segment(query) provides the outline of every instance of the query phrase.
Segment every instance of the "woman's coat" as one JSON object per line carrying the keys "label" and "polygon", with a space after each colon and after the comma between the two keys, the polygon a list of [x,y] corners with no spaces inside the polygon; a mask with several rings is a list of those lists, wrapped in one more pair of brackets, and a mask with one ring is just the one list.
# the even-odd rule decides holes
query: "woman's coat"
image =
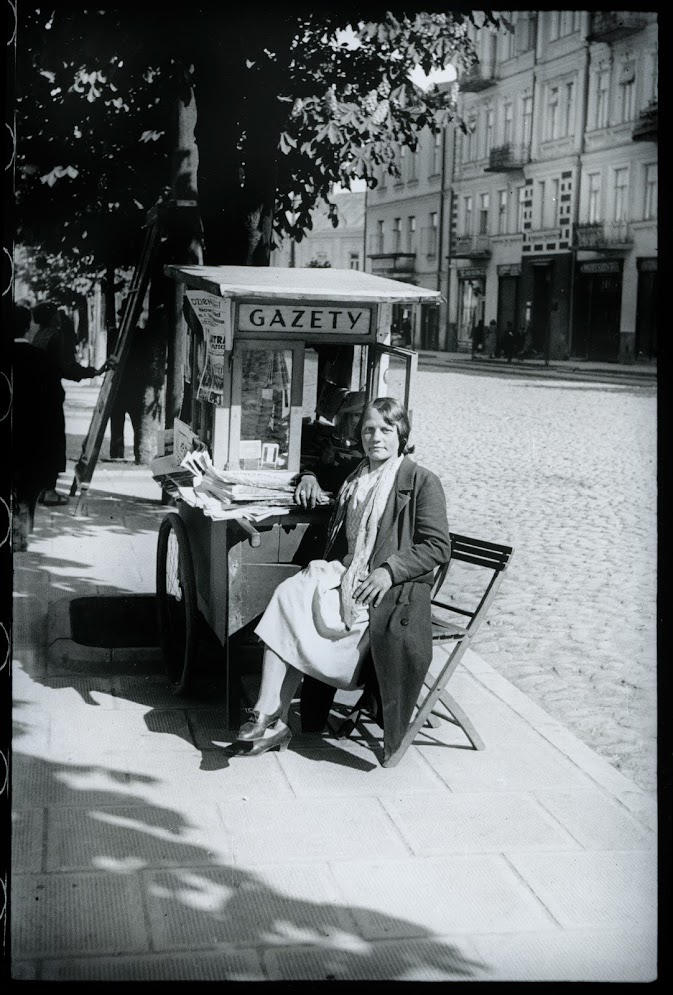
{"label": "woman's coat", "polygon": [[[394,582],[377,607],[370,607],[370,649],[374,672],[366,682],[370,694],[378,687],[383,716],[385,766],[399,746],[408,726],[426,674],[432,659],[431,592],[435,568],[450,558],[450,542],[444,491],[437,475],[405,457],[399,469],[395,485],[382,516],[370,565],[372,570],[384,566],[389,567]],[[325,553],[325,559],[342,558],[346,552],[345,530],[343,526]],[[327,689],[331,694],[322,696],[331,702],[335,689]],[[306,704],[302,702],[302,715],[307,712]]]}

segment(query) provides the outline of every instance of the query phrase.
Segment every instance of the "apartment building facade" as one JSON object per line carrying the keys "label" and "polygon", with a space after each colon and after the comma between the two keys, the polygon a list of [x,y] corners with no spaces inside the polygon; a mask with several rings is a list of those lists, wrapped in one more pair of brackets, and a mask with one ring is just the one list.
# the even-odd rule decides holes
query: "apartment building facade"
{"label": "apartment building facade", "polygon": [[318,204],[312,212],[313,226],[299,242],[287,238],[271,253],[270,266],[289,267],[328,266],[332,268],[364,270],[365,192],[342,191],[331,196],[331,201],[336,204],[339,223],[337,227],[332,226],[325,203]]}
{"label": "apartment building facade", "polygon": [[[425,197],[423,212],[443,215],[446,244],[434,287],[439,286],[447,299],[444,332],[438,335],[438,347],[468,352],[474,325],[495,319],[502,331],[510,322],[529,352],[552,358],[577,357],[619,361],[656,357],[657,205],[658,198],[657,69],[658,27],[655,13],[566,11],[506,11],[515,32],[475,29],[473,36],[479,56],[479,66],[459,78],[459,108],[470,129],[467,135],[450,125],[445,141],[444,183]],[[392,225],[409,203],[408,183],[376,201],[370,192],[366,226],[382,221]],[[415,278],[421,281],[420,260],[417,255]]]}
{"label": "apartment building facade", "polygon": [[[434,136],[427,128],[420,132],[416,152],[403,148],[399,162],[401,177],[395,178],[380,170],[377,175],[378,185],[367,191],[366,226],[366,270],[386,278],[397,279],[441,292],[448,300],[448,218],[445,208],[452,163],[453,141],[450,129]],[[447,306],[445,302],[441,305],[423,305],[415,324],[413,315],[397,307],[393,316],[394,331],[401,329],[405,316],[413,322],[405,341],[416,348],[447,349]]]}

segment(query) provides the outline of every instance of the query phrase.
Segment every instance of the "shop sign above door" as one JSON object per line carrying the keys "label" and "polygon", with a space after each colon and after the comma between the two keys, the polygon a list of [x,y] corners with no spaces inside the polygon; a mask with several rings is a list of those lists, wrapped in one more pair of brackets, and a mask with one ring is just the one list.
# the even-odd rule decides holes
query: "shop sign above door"
{"label": "shop sign above door", "polygon": [[367,308],[334,305],[316,306],[306,305],[240,304],[238,311],[238,330],[252,332],[298,333],[334,332],[355,335],[365,335],[369,333],[371,321],[371,310]]}

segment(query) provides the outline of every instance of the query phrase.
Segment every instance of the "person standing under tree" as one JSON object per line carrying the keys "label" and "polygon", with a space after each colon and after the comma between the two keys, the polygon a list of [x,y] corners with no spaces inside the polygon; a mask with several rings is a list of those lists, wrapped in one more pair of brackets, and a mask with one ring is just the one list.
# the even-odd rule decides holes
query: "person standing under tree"
{"label": "person standing under tree", "polygon": [[[45,351],[50,358],[56,370],[59,380],[63,378],[77,382],[100,375],[113,365],[113,361],[108,360],[99,368],[80,365],[76,358],[76,341],[72,330],[63,328],[59,309],[53,301],[43,301],[34,306],[32,310],[32,318],[37,327],[30,339],[32,345]],[[66,448],[65,417],[63,409],[65,393],[59,382],[60,398],[60,413],[58,419],[58,431],[60,443],[60,451],[58,463],[39,499],[39,503],[46,506],[61,506],[69,503],[69,498],[57,492],[56,487],[59,472],[65,470],[66,460]]]}
{"label": "person standing under tree", "polygon": [[[130,416],[133,434],[134,463],[141,464],[140,446],[141,428],[144,405],[143,358],[140,339],[144,329],[139,323],[131,332],[127,356],[121,374],[121,378],[110,414],[110,459],[125,459],[124,433],[126,413]],[[117,347],[120,328],[116,328],[108,337],[108,357],[111,358]]]}
{"label": "person standing under tree", "polygon": [[12,492],[15,551],[24,551],[27,547],[28,534],[32,531],[36,504],[39,493],[55,479],[64,460],[63,433],[60,428],[62,417],[62,389],[57,368],[47,354],[29,343],[27,336],[32,319],[29,307],[14,304],[13,329],[11,442],[12,446]]}

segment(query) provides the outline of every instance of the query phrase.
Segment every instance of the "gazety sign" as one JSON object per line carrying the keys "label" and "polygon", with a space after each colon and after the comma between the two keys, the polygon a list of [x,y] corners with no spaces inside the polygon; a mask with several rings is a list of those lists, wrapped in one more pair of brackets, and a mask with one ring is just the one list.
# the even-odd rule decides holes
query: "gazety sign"
{"label": "gazety sign", "polygon": [[256,304],[240,304],[238,314],[238,330],[252,332],[300,332],[304,333],[321,332],[332,332],[359,335],[370,333],[371,309],[333,305],[315,306]]}

